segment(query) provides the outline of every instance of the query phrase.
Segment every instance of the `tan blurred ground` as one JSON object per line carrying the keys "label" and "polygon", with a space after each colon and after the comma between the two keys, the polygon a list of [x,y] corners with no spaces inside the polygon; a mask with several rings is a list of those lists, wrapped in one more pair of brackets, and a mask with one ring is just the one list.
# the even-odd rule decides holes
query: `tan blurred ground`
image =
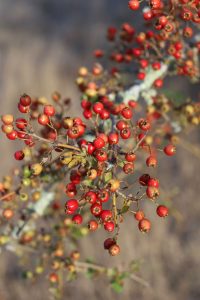
{"label": "tan blurred ground", "polygon": [[[34,95],[43,95],[49,97],[52,91],[57,90],[61,91],[63,95],[70,96],[74,99],[72,113],[77,115],[79,108],[79,99],[74,80],[78,66],[91,63],[90,55],[95,47],[101,47],[105,44],[104,35],[106,27],[112,23],[117,24],[128,19],[134,21],[133,16],[126,8],[126,1],[115,0],[90,0],[86,1],[78,0],[55,1],[51,0],[14,0],[0,0],[0,89],[1,113],[16,112],[15,105],[19,95],[24,92]],[[172,217],[167,220],[158,220],[150,205],[147,209],[153,217],[153,229],[150,235],[141,235],[136,228],[135,221],[129,220],[122,227],[124,233],[121,237],[122,253],[118,259],[110,259],[102,249],[102,232],[81,242],[83,257],[92,256],[98,261],[111,265],[117,264],[122,265],[133,259],[143,259],[140,275],[150,282],[151,288],[146,289],[133,282],[127,282],[124,294],[120,295],[113,293],[103,279],[92,282],[83,278],[66,286],[65,299],[79,300],[84,298],[101,300],[105,299],[170,300],[193,300],[200,299],[200,207],[199,160],[181,147],[175,159],[170,160],[162,159],[159,174],[163,188],[169,191],[175,187],[180,187],[180,192],[174,199],[174,205],[182,216],[182,221],[178,222]],[[0,300],[41,300],[48,299],[47,286],[45,280],[33,285],[26,283],[20,279],[20,273],[15,257],[10,254],[0,256]],[[5,139],[0,135],[0,147],[1,175],[5,174],[13,164],[12,156],[14,152],[13,144]],[[193,135],[187,138],[198,145],[200,136],[197,130]],[[187,90],[187,85],[176,82],[176,88],[184,94]],[[171,82],[168,87],[173,86],[175,82]]]}

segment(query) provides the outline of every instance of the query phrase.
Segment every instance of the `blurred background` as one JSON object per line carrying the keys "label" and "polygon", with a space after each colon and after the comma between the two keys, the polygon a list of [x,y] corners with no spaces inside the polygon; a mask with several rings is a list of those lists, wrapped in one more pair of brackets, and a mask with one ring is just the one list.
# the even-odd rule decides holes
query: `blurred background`
{"label": "blurred background", "polygon": [[[105,37],[106,28],[110,25],[119,25],[125,21],[129,21],[137,27],[141,20],[127,9],[127,0],[56,0],[0,0],[0,90],[1,114],[16,112],[16,104],[20,95],[25,92],[33,96],[42,96],[49,97],[54,90],[60,91],[63,96],[71,97],[73,101],[71,114],[76,115],[79,111],[79,94],[74,82],[78,67],[92,64],[92,53],[95,48],[103,48],[106,42]],[[85,239],[80,242],[83,259],[90,256],[100,263],[104,263],[109,266],[117,264],[122,267],[126,265],[131,260],[137,259],[142,260],[140,275],[150,283],[150,288],[145,288],[134,282],[126,282],[123,294],[117,295],[112,291],[104,279],[90,281],[81,276],[79,280],[66,286],[65,295],[68,299],[78,300],[83,298],[96,299],[116,299],[159,300],[193,300],[200,299],[200,207],[199,160],[189,152],[180,147],[175,158],[170,160],[163,158],[160,163],[159,176],[166,196],[176,188],[180,191],[173,197],[173,205],[176,209],[178,218],[170,217],[166,220],[158,219],[151,206],[145,208],[151,217],[153,224],[152,232],[148,235],[139,234],[135,220],[130,219],[122,225],[122,234],[120,240],[122,255],[118,258],[110,258],[102,248],[103,231]],[[32,285],[21,280],[20,270],[17,266],[17,260],[13,254],[2,254],[0,258],[0,300],[49,299],[48,292],[48,286],[45,279]],[[13,165],[13,143],[7,140],[0,133],[0,159],[1,163],[0,176],[6,174]],[[191,87],[185,82],[178,81],[175,88],[174,83],[169,81],[167,86],[183,93],[185,98],[185,93],[197,95],[198,87]],[[200,139],[198,130],[186,138],[192,143],[198,145]]]}

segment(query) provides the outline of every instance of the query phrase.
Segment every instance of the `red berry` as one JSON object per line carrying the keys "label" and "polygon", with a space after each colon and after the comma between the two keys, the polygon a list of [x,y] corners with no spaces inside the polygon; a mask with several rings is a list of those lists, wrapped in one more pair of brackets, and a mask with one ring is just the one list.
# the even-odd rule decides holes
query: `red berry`
{"label": "red berry", "polygon": [[104,108],[104,105],[100,102],[96,102],[93,106],[93,110],[96,114],[100,114]]}
{"label": "red berry", "polygon": [[77,223],[77,225],[82,223],[83,219],[81,215],[79,214],[77,214],[73,216],[72,220],[76,225]]}
{"label": "red berry", "polygon": [[108,250],[110,247],[116,244],[116,241],[115,240],[111,238],[107,238],[104,242],[104,249]]}
{"label": "red berry", "polygon": [[77,200],[75,199],[71,199],[67,201],[65,205],[66,209],[73,211],[77,210],[79,206],[79,204]]}
{"label": "red berry", "polygon": [[158,216],[160,217],[164,217],[168,216],[168,208],[167,207],[163,205],[160,205],[158,206],[156,211]]}
{"label": "red berry", "polygon": [[159,180],[155,178],[150,178],[148,181],[148,186],[153,187],[159,188]]}
{"label": "red berry", "polygon": [[147,186],[148,182],[150,178],[150,175],[148,174],[143,174],[141,177],[140,175],[139,182],[142,186]]}
{"label": "red berry", "polygon": [[48,116],[54,116],[55,114],[55,110],[54,106],[50,105],[45,105],[44,108],[44,114]]}
{"label": "red berry", "polygon": [[140,220],[144,219],[145,215],[143,211],[140,210],[135,213],[135,219],[138,221],[142,221]]}
{"label": "red berry", "polygon": [[48,116],[44,114],[40,114],[38,117],[38,123],[41,125],[46,126],[49,122],[49,117]]}
{"label": "red berry", "polygon": [[147,197],[153,200],[155,200],[159,195],[160,194],[158,188],[154,187],[147,187],[146,192]]}
{"label": "red berry", "polygon": [[114,132],[112,133],[110,133],[108,137],[108,141],[110,145],[118,144],[119,140],[119,136],[118,133]]}
{"label": "red berry", "polygon": [[122,130],[128,127],[128,124],[125,122],[127,121],[121,120],[117,122],[116,126],[118,130]]}
{"label": "red berry", "polygon": [[108,137],[105,133],[101,133],[97,136],[103,139],[106,144],[108,143]]}
{"label": "red berry", "polygon": [[128,103],[128,104],[131,108],[135,108],[137,106],[137,102],[133,100],[129,100]]}
{"label": "red berry", "polygon": [[107,157],[108,159],[106,151],[101,150],[97,150],[95,153],[95,156],[98,161],[101,162],[107,161]]}
{"label": "red berry", "polygon": [[174,145],[171,144],[167,145],[164,149],[164,153],[169,156],[173,156],[176,152],[176,147]]}
{"label": "red berry", "polygon": [[157,88],[161,88],[163,85],[163,80],[161,79],[156,79],[154,82],[154,86]]}
{"label": "red berry", "polygon": [[101,137],[97,137],[94,141],[93,144],[96,149],[100,149],[104,147],[105,146],[105,142]]}
{"label": "red berry", "polygon": [[138,0],[130,0],[128,3],[129,8],[132,10],[138,10],[140,5],[140,4]]}
{"label": "red berry", "polygon": [[102,210],[101,215],[100,213],[100,217],[104,223],[106,220],[106,222],[111,220],[112,218],[112,211],[110,210]]}
{"label": "red berry", "polygon": [[17,133],[18,137],[25,140],[25,141],[33,138],[27,134],[27,133],[22,131],[18,131]]}
{"label": "red berry", "polygon": [[145,219],[140,220],[138,224],[138,227],[141,232],[149,232],[151,228],[151,224],[149,220],[144,218]]}
{"label": "red berry", "polygon": [[122,109],[121,114],[125,119],[131,119],[133,115],[132,110],[128,107],[126,107]]}
{"label": "red berry", "polygon": [[151,20],[153,16],[152,10],[148,9],[147,9],[145,10],[144,10],[143,14],[143,18],[146,20]]}
{"label": "red berry", "polygon": [[24,106],[20,103],[18,103],[18,110],[22,113],[28,113],[29,111],[29,106]]}
{"label": "red berry", "polygon": [[132,174],[134,171],[134,164],[130,162],[125,164],[124,163],[123,170],[125,174]]}
{"label": "red berry", "polygon": [[92,155],[95,150],[95,148],[93,144],[92,143],[88,143],[87,150],[88,154],[91,155]]}
{"label": "red berry", "polygon": [[133,152],[128,152],[127,154],[126,152],[125,159],[129,162],[134,162],[136,159],[136,154]]}
{"label": "red berry", "polygon": [[139,61],[141,68],[146,68],[147,67],[149,63],[148,60],[144,59],[142,59]]}
{"label": "red berry", "polygon": [[92,220],[88,222],[88,226],[89,230],[94,231],[96,231],[98,229],[98,225],[97,221],[93,220]]}
{"label": "red berry", "polygon": [[84,196],[84,199],[88,202],[92,204],[94,204],[96,202],[97,198],[97,197],[96,193],[92,191],[88,191]]}
{"label": "red berry", "polygon": [[149,156],[146,161],[146,165],[149,167],[156,167],[157,165],[157,160],[155,156]]}
{"label": "red berry", "polygon": [[109,199],[109,192],[105,190],[100,190],[97,194],[97,199],[101,202],[107,202]]}
{"label": "red berry", "polygon": [[88,109],[85,109],[83,113],[83,116],[87,119],[91,119],[92,117],[92,111]]}
{"label": "red berry", "polygon": [[128,128],[124,128],[126,129],[122,129],[120,132],[120,135],[122,139],[129,139],[131,135],[131,130]]}
{"label": "red berry", "polygon": [[16,122],[16,127],[19,129],[24,130],[26,127],[28,123],[26,119],[21,118],[17,118],[19,119],[16,119],[15,124]]}
{"label": "red berry", "polygon": [[104,109],[103,109],[100,114],[100,118],[103,120],[106,120],[110,118],[110,112]]}
{"label": "red berry", "polygon": [[137,79],[140,80],[144,80],[146,75],[144,72],[139,72],[137,75]]}
{"label": "red berry", "polygon": [[94,203],[91,207],[90,209],[92,214],[95,216],[99,216],[101,213],[102,209],[102,205],[98,203]]}
{"label": "red berry", "polygon": [[79,129],[78,126],[73,126],[73,127],[68,129],[67,132],[68,137],[72,139],[77,139],[80,135]]}
{"label": "red berry", "polygon": [[6,135],[8,139],[13,140],[17,139],[18,137],[17,131],[13,130],[13,131],[7,134]]}
{"label": "red berry", "polygon": [[90,109],[91,105],[91,102],[87,101],[89,100],[83,99],[81,102],[81,107],[85,110],[86,109]]}
{"label": "red berry", "polygon": [[110,221],[109,222],[105,222],[104,225],[104,229],[109,232],[113,232],[113,231],[115,227],[115,226],[114,222]]}
{"label": "red berry", "polygon": [[30,106],[31,102],[31,100],[30,96],[29,96],[25,94],[21,96],[20,99],[20,104],[25,107]]}
{"label": "red berry", "polygon": [[152,63],[152,68],[155,70],[159,70],[161,67],[161,63],[159,62],[156,62]]}
{"label": "red berry", "polygon": [[14,155],[15,159],[18,160],[23,160],[24,156],[25,156],[23,151],[19,150],[20,151],[16,151]]}
{"label": "red berry", "polygon": [[138,122],[138,125],[141,130],[145,131],[149,130],[151,126],[148,120],[142,119],[141,118]]}

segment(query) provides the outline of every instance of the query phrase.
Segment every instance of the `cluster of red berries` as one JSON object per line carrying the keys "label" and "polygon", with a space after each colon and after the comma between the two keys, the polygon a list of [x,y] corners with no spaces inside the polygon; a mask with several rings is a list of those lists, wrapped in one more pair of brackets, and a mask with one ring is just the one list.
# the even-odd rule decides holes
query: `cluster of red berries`
{"label": "cluster of red berries", "polygon": [[[83,115],[89,123],[84,123],[81,118],[73,118],[62,116],[58,113],[53,105],[47,104],[38,105],[37,101],[32,99],[27,95],[23,95],[20,99],[20,104],[29,108],[26,112],[28,119],[19,118],[15,120],[13,116],[9,115],[2,116],[3,130],[6,134],[7,126],[16,133],[16,138],[25,142],[26,146],[33,147],[37,142],[42,143],[37,155],[42,161],[29,164],[30,176],[39,176],[46,173],[46,163],[51,161],[51,157],[58,152],[58,159],[54,161],[57,170],[61,170],[66,165],[70,170],[70,181],[66,186],[66,194],[71,199],[66,202],[65,211],[67,215],[72,215],[72,221],[76,224],[83,224],[83,214],[88,205],[92,218],[88,220],[88,227],[90,231],[95,231],[102,225],[107,232],[115,234],[112,239],[114,244],[109,252],[113,255],[117,254],[117,240],[120,228],[119,224],[123,221],[124,207],[128,207],[126,212],[133,212],[139,223],[139,229],[144,232],[150,231],[150,221],[143,217],[139,210],[140,200],[145,197],[155,202],[159,195],[159,181],[146,174],[139,177],[139,192],[134,196],[129,196],[123,192],[122,182],[126,182],[126,176],[135,173],[135,163],[138,159],[138,151],[144,156],[147,152],[146,167],[157,167],[156,145],[148,141],[149,132],[153,132],[155,124],[148,118],[137,117],[137,102],[130,100],[127,106],[123,103],[115,105],[106,97],[100,97],[98,102],[93,103],[88,99],[82,99]],[[175,148],[172,144],[168,144],[162,150],[166,155],[171,156],[175,154]],[[27,152],[26,149],[15,152],[16,160],[22,160]],[[35,131],[33,125],[34,120],[43,127],[39,136]],[[162,214],[163,206],[158,206],[157,210],[159,216],[167,216],[167,210]],[[56,135],[51,136],[46,128],[50,129]],[[41,105],[43,106],[43,113],[39,113]],[[136,203],[136,211],[132,209]],[[127,182],[127,189],[131,192]],[[45,157],[47,152],[50,157]],[[145,193],[139,194],[145,189]],[[42,160],[41,155],[45,156]],[[35,108],[37,105],[37,114]]]}
{"label": "cluster of red berries", "polygon": [[[73,278],[78,270],[86,266],[78,263],[80,255],[76,250],[67,255],[66,239],[73,240],[102,228],[109,234],[102,245],[112,257],[121,253],[118,241],[120,226],[127,214],[137,221],[139,231],[148,233],[151,229],[151,222],[144,212],[143,200],[151,201],[158,216],[164,218],[169,214],[168,208],[159,202],[160,192],[160,181],[148,171],[158,166],[159,153],[172,157],[176,151],[177,135],[174,134],[174,120],[180,124],[184,123],[198,125],[200,121],[200,103],[185,102],[178,107],[163,94],[154,89],[162,88],[165,77],[169,75],[185,75],[193,81],[199,81],[199,71],[198,58],[200,51],[200,43],[196,34],[196,26],[200,21],[200,1],[179,0],[175,1],[149,0],[143,10],[143,17],[149,26],[148,30],[137,33],[131,24],[125,22],[119,30],[114,27],[108,28],[107,37],[112,44],[112,49],[108,53],[99,49],[94,51],[94,56],[99,59],[107,55],[111,62],[111,68],[105,69],[99,62],[94,64],[91,71],[84,67],[80,68],[77,83],[81,93],[82,118],[68,116],[70,100],[62,100],[60,94],[56,92],[52,95],[53,106],[46,98],[33,98],[25,94],[20,97],[17,110],[24,116],[14,119],[13,115],[2,115],[2,130],[9,140],[21,140],[25,146],[14,153],[15,160],[23,161],[21,170],[15,169],[13,177],[5,176],[0,184],[0,204],[1,208],[0,245],[7,245],[17,251],[17,246],[27,245],[35,251],[37,258],[33,259],[38,264],[38,255],[41,260],[34,272],[27,272],[25,277],[34,278],[45,271],[47,260],[51,266],[49,280],[53,285],[59,282],[59,272],[67,269]],[[123,98],[129,88],[135,85],[139,89],[145,86],[147,80],[147,93],[151,90],[145,105],[141,105],[141,98],[145,99],[145,93],[141,93],[136,97]],[[130,0],[128,5],[131,10],[137,10],[143,6],[143,1]],[[44,215],[45,222],[43,228],[36,220]],[[34,228],[26,226],[30,220],[35,224]],[[12,244],[14,234],[17,243]],[[153,78],[151,83],[151,73]]]}

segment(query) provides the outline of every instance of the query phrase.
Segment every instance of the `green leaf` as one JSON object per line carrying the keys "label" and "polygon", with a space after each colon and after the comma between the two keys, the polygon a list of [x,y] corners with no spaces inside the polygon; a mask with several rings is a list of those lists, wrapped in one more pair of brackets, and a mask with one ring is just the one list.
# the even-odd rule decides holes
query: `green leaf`
{"label": "green leaf", "polygon": [[107,172],[106,174],[105,172],[104,179],[105,183],[109,182],[112,178],[112,172]]}
{"label": "green leaf", "polygon": [[94,278],[97,273],[97,271],[91,268],[88,268],[86,274],[85,274],[88,279],[90,279]]}
{"label": "green leaf", "polygon": [[131,260],[130,267],[130,271],[133,273],[139,271],[140,267],[140,263],[141,265],[140,261],[137,261],[133,260],[132,262]]}
{"label": "green leaf", "polygon": [[122,272],[119,276],[118,274],[118,279],[122,280],[129,277],[130,273],[125,271],[126,272]]}
{"label": "green leaf", "polygon": [[124,161],[118,161],[117,164],[119,167],[123,168],[123,167],[125,163]]}
{"label": "green leaf", "polygon": [[128,205],[124,205],[120,211],[120,214],[123,214],[127,212],[128,211],[130,206]]}
{"label": "green leaf", "polygon": [[85,186],[91,187],[93,183],[92,180],[88,179],[85,180],[81,183]]}
{"label": "green leaf", "polygon": [[116,275],[116,269],[112,268],[108,268],[107,271],[107,275],[108,277],[112,277]]}
{"label": "green leaf", "polygon": [[116,280],[112,282],[111,281],[111,286],[113,290],[117,293],[121,293],[123,290],[123,283],[120,282]]}

